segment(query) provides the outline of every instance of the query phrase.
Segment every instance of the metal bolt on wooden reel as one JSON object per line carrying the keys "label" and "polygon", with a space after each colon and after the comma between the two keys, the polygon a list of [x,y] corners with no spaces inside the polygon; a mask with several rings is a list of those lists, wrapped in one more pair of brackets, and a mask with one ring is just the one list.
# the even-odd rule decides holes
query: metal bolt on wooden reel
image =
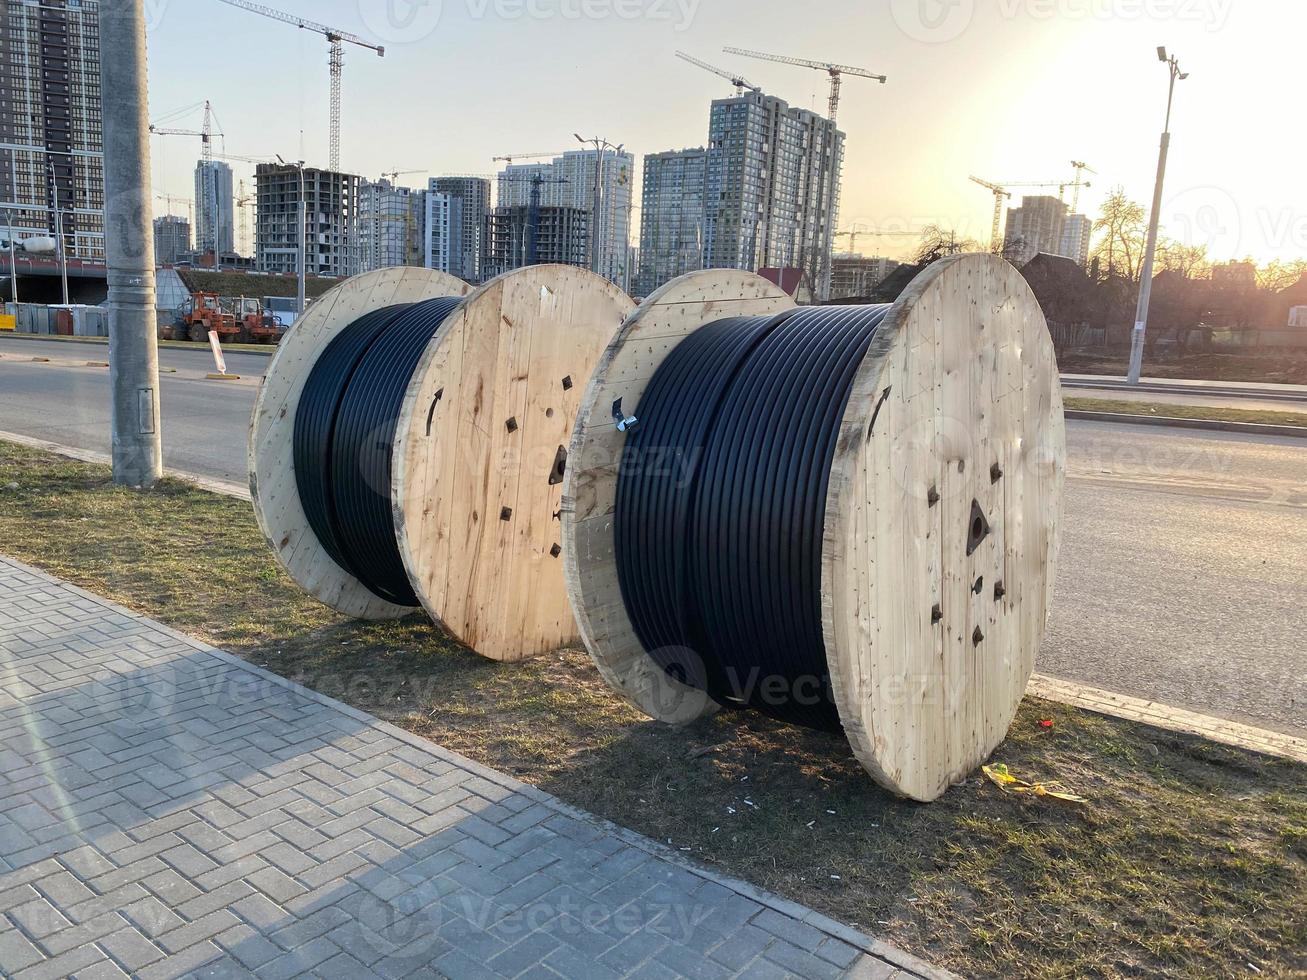
{"label": "metal bolt on wooden reel", "polygon": [[268,367],[252,416],[249,445],[250,486],[259,525],[280,563],[305,592],[344,614],[365,619],[399,618],[421,607],[463,643],[492,660],[516,660],[572,643],[578,637],[562,575],[559,515],[567,446],[585,382],[609,341],[635,304],[620,289],[594,273],[576,267],[546,265],[515,270],[476,289],[442,272],[410,267],[379,270],[348,279],[313,302],[287,333]]}
{"label": "metal bolt on wooden reel", "polygon": [[1050,336],[1037,301],[1016,269],[993,255],[959,255],[924,269],[892,307],[798,307],[776,287],[751,273],[713,269],[680,277],[654,293],[629,317],[598,363],[580,408],[564,483],[563,551],[569,596],[586,646],[605,680],[646,714],[669,723],[686,723],[728,705],[843,734],[875,782],[901,796],[928,802],[974,770],[1004,738],[1029,679],[1051,601],[1065,466],[1065,434],[1060,386]]}

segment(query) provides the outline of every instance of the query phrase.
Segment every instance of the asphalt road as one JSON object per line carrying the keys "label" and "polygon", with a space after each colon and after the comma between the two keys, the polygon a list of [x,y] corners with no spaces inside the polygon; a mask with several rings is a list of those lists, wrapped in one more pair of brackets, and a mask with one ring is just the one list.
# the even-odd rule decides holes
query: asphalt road
{"label": "asphalt road", "polygon": [[[1307,737],[1307,440],[1072,421],[1068,426],[1068,479],[1056,601],[1037,669],[1050,675]],[[232,353],[227,358],[229,370],[247,376],[240,383],[201,380],[210,365],[202,351],[163,350],[160,363],[179,372],[160,377],[167,467],[244,484],[246,431],[258,379],[269,361],[265,356]],[[82,448],[109,451],[107,370],[62,363],[87,356],[89,346],[0,339],[0,423],[0,429]],[[60,362],[31,363],[37,349]]]}

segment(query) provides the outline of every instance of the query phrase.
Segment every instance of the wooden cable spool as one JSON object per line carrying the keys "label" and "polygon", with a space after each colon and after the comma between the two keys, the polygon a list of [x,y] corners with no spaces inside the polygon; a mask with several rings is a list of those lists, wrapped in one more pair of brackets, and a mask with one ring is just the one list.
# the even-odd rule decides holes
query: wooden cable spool
{"label": "wooden cable spool", "polygon": [[576,631],[562,578],[558,518],[567,445],[586,380],[606,345],[634,304],[622,291],[595,273],[572,266],[533,266],[508,273],[476,289],[443,273],[417,268],[386,269],[355,276],[318,298],[292,326],[272,360],[257,399],[251,423],[249,451],[252,496],[260,527],[283,567],[307,593],[343,613],[365,619],[398,618],[415,610],[384,600],[331,558],[312,530],[298,494],[293,457],[294,424],[300,396],[321,352],[342,330],[372,310],[444,296],[464,296],[427,345],[407,387],[395,428],[391,474],[391,499],[397,545],[411,585],[422,607],[460,641],[492,660],[516,660],[575,641]]}
{"label": "wooden cable spool", "polygon": [[[1025,281],[1011,265],[992,255],[961,255],[938,261],[920,274],[888,312],[858,367],[839,429],[827,492],[821,552],[821,629],[835,707],[855,756],[877,783],[903,797],[930,801],[976,768],[1003,739],[1029,679],[1051,601],[1065,465],[1065,435],[1059,377],[1044,317]],[[613,406],[638,417],[642,393],[665,358],[688,334],[722,318],[774,314],[794,307],[792,301],[767,281],[741,271],[711,270],[683,276],[654,293],[629,318],[601,358],[580,408],[564,485],[563,546],[568,590],[584,643],[606,681],[646,714],[669,723],[686,723],[720,708],[707,694],[667,675],[643,649],[628,614],[618,579],[614,539],[615,496],[625,436],[614,424]]]}

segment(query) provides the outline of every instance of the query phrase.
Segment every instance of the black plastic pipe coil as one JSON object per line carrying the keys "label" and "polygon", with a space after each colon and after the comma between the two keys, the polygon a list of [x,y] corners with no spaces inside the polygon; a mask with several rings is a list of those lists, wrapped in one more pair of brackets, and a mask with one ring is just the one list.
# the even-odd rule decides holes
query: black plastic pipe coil
{"label": "black plastic pipe coil", "polygon": [[418,606],[396,543],[391,496],[391,470],[394,432],[405,392],[426,346],[445,318],[462,302],[459,297],[442,297],[411,304],[396,305],[367,313],[341,330],[321,353],[304,386],[296,412],[293,441],[294,468],[299,496],[310,526],[332,559],[380,598],[402,606]]}
{"label": "black plastic pipe coil", "polygon": [[619,583],[630,620],[643,647],[663,670],[727,706],[751,706],[779,719],[834,732],[841,727],[831,695],[821,621],[821,563],[827,486],[840,424],[858,367],[889,307],[885,306],[808,307],[772,316],[720,319],[682,339],[656,370],[640,400],[619,467],[614,536]]}

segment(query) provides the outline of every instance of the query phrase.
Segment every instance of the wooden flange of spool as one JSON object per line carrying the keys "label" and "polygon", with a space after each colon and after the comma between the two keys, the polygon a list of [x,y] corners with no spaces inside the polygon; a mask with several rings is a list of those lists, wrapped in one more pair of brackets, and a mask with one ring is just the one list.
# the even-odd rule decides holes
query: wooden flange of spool
{"label": "wooden flange of spool", "polygon": [[[930,801],[975,769],[1004,738],[1033,668],[1052,597],[1065,466],[1065,434],[1060,386],[1051,340],[1039,305],[1018,271],[994,255],[960,255],[938,261],[916,278],[887,314],[856,374],[832,463],[824,526],[821,595],[823,637],[835,703],[854,754],[875,781],[902,797]],[[747,273],[704,272],[677,279],[643,303],[609,347],[591,382],[573,438],[564,498],[564,551],[570,596],[587,647],[607,682],[653,718],[681,724],[718,708],[706,695],[668,678],[643,651],[623,606],[614,557],[612,515],[623,436],[608,417],[615,398],[634,415],[647,381],[679,338],[718,318],[787,309],[789,301]]]}
{"label": "wooden flange of spool", "polygon": [[447,296],[465,296],[473,287],[441,271],[400,266],[356,275],[315,299],[287,331],[272,358],[257,396],[250,427],[248,453],[251,494],[258,523],[272,550],[291,578],[308,594],[346,615],[366,619],[392,619],[413,613],[413,609],[384,601],[331,558],[309,525],[298,494],[293,459],[294,423],[301,393],[317,360],[335,336],[365,313],[388,306]]}
{"label": "wooden flange of spool", "polygon": [[414,592],[431,615],[468,646],[492,660],[511,661],[575,643],[578,634],[567,597],[562,568],[560,514],[568,444],[589,376],[615,333],[634,308],[633,300],[604,277],[575,266],[541,265],[506,273],[477,290],[442,324],[415,371],[397,423],[392,491],[397,540]]}

